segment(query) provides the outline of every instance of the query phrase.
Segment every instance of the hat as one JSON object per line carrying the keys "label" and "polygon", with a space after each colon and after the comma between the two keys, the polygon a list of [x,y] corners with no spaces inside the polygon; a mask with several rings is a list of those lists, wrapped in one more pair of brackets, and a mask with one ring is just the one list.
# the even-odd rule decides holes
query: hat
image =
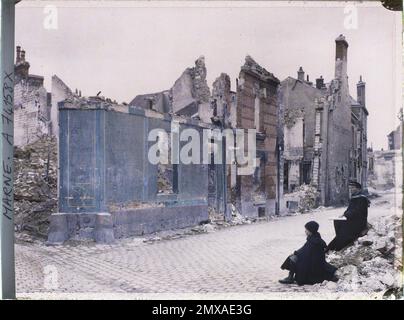
{"label": "hat", "polygon": [[351,181],[353,180],[349,181],[349,185],[352,186],[353,186],[360,189],[362,188],[361,184],[355,181]]}
{"label": "hat", "polygon": [[317,232],[319,228],[319,224],[318,223],[314,221],[311,221],[305,224],[305,228],[313,234]]}

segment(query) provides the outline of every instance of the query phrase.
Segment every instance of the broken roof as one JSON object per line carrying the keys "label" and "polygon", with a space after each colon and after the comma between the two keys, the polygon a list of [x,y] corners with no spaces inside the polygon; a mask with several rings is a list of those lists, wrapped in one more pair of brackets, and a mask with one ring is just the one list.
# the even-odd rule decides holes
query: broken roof
{"label": "broken roof", "polygon": [[241,67],[241,71],[250,72],[256,75],[265,81],[267,80],[271,80],[277,83],[280,83],[279,79],[277,78],[271,73],[257,63],[251,56],[247,55],[245,58],[245,62],[243,66]]}

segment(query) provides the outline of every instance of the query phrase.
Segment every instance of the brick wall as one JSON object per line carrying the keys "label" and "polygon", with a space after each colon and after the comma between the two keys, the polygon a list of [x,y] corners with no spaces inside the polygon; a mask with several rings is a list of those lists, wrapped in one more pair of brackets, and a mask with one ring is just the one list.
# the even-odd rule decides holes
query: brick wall
{"label": "brick wall", "polygon": [[277,109],[278,99],[277,90],[279,82],[273,75],[255,63],[251,58],[247,57],[246,62],[240,73],[237,89],[237,127],[244,129],[257,129],[257,153],[263,155],[260,160],[265,162],[261,163],[260,178],[261,187],[254,189],[254,177],[251,175],[244,175],[240,177],[240,191],[242,207],[243,211],[251,211],[256,212],[257,206],[256,200],[258,191],[264,190],[263,198],[267,201],[276,199],[277,173],[277,158],[276,151],[277,129]]}

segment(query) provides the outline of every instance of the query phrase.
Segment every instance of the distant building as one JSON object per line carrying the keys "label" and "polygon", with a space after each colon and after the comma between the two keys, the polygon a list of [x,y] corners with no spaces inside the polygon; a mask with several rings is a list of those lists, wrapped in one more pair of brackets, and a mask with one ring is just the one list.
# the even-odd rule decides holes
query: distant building
{"label": "distant building", "polygon": [[400,123],[400,125],[393,131],[388,134],[388,149],[391,150],[398,150],[402,148],[402,138],[403,132],[402,127],[402,123]]}
{"label": "distant building", "polygon": [[369,161],[369,169],[368,186],[376,189],[383,190],[387,190],[391,189],[395,187],[402,188],[402,155],[400,150],[376,150],[374,151],[370,149],[368,153]]}
{"label": "distant building", "polygon": [[378,189],[386,190],[394,188],[402,188],[402,182],[403,178],[402,173],[402,150],[401,146],[402,138],[402,122],[398,127],[387,136],[388,150],[374,150],[371,148],[368,149],[368,160],[369,158],[368,167],[368,185],[373,188]]}
{"label": "distant building", "polygon": [[368,112],[366,108],[365,85],[361,78],[357,85],[357,101],[349,95],[347,68],[348,44],[344,36],[340,35],[336,40],[335,78],[328,83],[324,83],[323,76],[315,80],[315,85],[310,81],[309,76],[305,77],[305,72],[301,66],[297,73],[297,78],[289,77],[281,82],[280,97],[284,131],[282,140],[283,148],[283,185],[285,193],[293,192],[295,188],[303,184],[311,184],[317,187],[320,194],[320,202],[324,205],[345,203],[348,198],[348,183],[350,179],[356,180],[366,187],[367,173],[367,120]]}

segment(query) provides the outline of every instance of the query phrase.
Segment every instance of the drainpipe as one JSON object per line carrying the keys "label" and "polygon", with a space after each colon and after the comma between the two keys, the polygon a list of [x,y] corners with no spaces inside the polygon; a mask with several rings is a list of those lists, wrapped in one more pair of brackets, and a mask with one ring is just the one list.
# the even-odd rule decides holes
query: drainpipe
{"label": "drainpipe", "polygon": [[0,83],[2,90],[2,96],[0,100],[0,106],[1,114],[3,119],[0,123],[2,135],[0,139],[2,171],[1,178],[1,208],[2,212],[0,218],[0,299],[15,299],[16,295],[15,290],[15,267],[14,244],[14,214],[13,170],[13,146],[14,148],[13,135],[14,130],[13,121],[14,97],[14,57],[15,7],[16,0],[0,0],[0,13],[1,11],[0,24]]}

